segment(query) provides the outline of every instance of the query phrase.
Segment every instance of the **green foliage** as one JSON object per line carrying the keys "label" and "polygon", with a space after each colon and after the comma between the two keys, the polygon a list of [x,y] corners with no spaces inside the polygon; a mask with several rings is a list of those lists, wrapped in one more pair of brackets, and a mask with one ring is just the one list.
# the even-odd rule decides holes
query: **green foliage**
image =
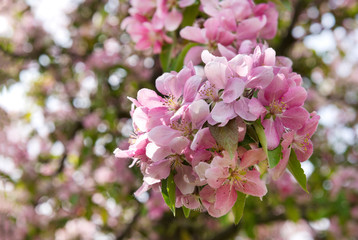
{"label": "green foliage", "polygon": [[268,150],[268,160],[270,168],[272,168],[276,166],[282,158],[282,147],[280,144],[278,147],[272,150]]}
{"label": "green foliage", "polygon": [[162,51],[159,56],[160,61],[163,72],[166,72],[170,71],[170,66],[172,58],[172,54],[173,44],[165,44],[162,49]]}
{"label": "green foliage", "polygon": [[236,119],[233,119],[228,122],[224,127],[212,126],[209,127],[211,133],[214,138],[218,144],[222,147],[229,153],[231,158],[233,158],[237,149],[239,136],[238,127],[238,123]]}
{"label": "green foliage", "polygon": [[197,0],[194,4],[186,8],[185,9],[183,15],[183,20],[180,26],[182,28],[184,28],[186,26],[192,26],[197,17],[199,13],[199,10],[200,2],[198,1]]}
{"label": "green foliage", "polygon": [[190,214],[190,211],[192,211],[184,206],[182,206],[182,208],[185,218],[189,218]]}
{"label": "green foliage", "polygon": [[167,179],[163,179],[162,182],[162,186],[161,191],[162,189],[162,195],[165,202],[168,206],[172,212],[175,217],[175,201],[176,197],[175,196],[176,186],[174,182],[174,177],[172,172]]}
{"label": "green foliage", "polygon": [[263,126],[262,125],[260,121],[261,120],[257,120],[253,125],[254,127],[258,137],[261,145],[266,154],[266,156],[268,156],[267,141]]}
{"label": "green foliage", "polygon": [[238,196],[236,201],[232,209],[232,211],[234,215],[234,222],[236,226],[240,221],[243,215],[244,210],[245,206],[245,203],[247,195],[243,193],[238,191],[237,194]]}
{"label": "green foliage", "polygon": [[172,65],[174,65],[174,70],[178,72],[183,68],[184,62],[185,57],[189,50],[193,47],[199,45],[196,43],[188,43],[182,50],[175,60]]}
{"label": "green foliage", "polygon": [[297,158],[295,151],[292,148],[291,151],[287,167],[288,169],[292,174],[296,180],[302,188],[302,189],[308,193],[307,187],[306,184],[307,184],[306,175],[305,175],[300,163]]}

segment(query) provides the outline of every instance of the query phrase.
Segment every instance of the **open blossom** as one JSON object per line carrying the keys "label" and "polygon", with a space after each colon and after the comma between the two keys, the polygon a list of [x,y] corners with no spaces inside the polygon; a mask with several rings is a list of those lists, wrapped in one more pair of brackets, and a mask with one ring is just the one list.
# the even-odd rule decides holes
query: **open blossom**
{"label": "open blossom", "polygon": [[[195,168],[201,178],[205,178],[209,186],[213,189],[215,189],[215,200],[212,204],[210,201],[206,202],[207,205],[214,205],[212,206],[207,206],[209,213],[215,217],[219,217],[227,213],[232,208],[236,201],[237,195],[236,190],[250,195],[261,197],[268,193],[265,184],[260,178],[260,173],[254,168],[251,170],[248,168],[266,159],[266,155],[262,149],[255,149],[246,151],[244,148],[239,148],[239,155],[232,158],[229,155],[225,150],[223,153],[223,157],[219,156],[214,157],[213,161],[209,164],[204,162],[201,163]],[[209,191],[208,189],[204,191]]]}
{"label": "open blossom", "polygon": [[293,149],[299,161],[302,162],[306,161],[313,153],[313,145],[310,139],[316,130],[318,125],[318,122],[320,118],[314,111],[299,130],[294,130],[294,129],[283,134],[282,149],[283,156],[278,165],[274,169],[273,179],[278,179],[283,173],[286,168],[291,153],[291,149]]}

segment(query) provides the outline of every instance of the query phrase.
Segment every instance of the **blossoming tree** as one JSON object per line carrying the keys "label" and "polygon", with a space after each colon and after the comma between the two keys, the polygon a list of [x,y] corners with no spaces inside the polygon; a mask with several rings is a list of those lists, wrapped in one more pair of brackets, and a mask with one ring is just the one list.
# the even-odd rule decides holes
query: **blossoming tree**
{"label": "blossoming tree", "polygon": [[0,7],[0,238],[9,239],[234,239],[288,239],[292,238],[315,239],[357,239],[357,112],[357,20],[358,6],[356,1],[330,1],[172,0],[144,0],[14,1],[2,0]]}

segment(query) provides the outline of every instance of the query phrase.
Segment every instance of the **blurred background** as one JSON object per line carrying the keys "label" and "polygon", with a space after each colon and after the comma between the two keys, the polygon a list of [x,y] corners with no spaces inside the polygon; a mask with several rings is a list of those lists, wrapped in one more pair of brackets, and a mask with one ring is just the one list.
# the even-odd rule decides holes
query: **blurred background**
{"label": "blurred background", "polygon": [[305,193],[287,172],[277,183],[267,179],[269,192],[262,200],[252,197],[247,199],[243,218],[238,226],[233,226],[231,214],[216,220],[205,213],[193,212],[187,220],[181,212],[174,218],[165,205],[160,195],[151,192],[136,199],[132,193],[141,185],[142,177],[138,169],[128,167],[130,160],[115,159],[112,153],[117,146],[125,150],[132,129],[127,96],[135,97],[138,90],[144,87],[154,89],[155,79],[162,74],[158,58],[147,52],[136,52],[128,34],[121,30],[120,23],[128,14],[128,0],[0,0],[0,240],[37,239],[94,239],[98,240],[143,239],[197,239],[201,240],[232,239],[358,239],[358,2],[354,0],[293,0],[275,1],[279,14],[278,36],[268,43],[279,53],[293,59],[293,70],[301,74],[304,80],[304,86],[309,92],[306,108],[310,111],[316,110],[321,117],[319,128],[314,137],[314,155],[302,165],[308,178],[309,195]]}

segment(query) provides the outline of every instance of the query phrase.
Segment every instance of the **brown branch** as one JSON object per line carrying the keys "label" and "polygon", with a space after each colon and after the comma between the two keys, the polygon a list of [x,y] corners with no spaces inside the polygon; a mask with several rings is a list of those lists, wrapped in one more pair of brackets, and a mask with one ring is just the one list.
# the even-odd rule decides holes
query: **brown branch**
{"label": "brown branch", "polygon": [[295,42],[296,40],[292,35],[292,31],[296,24],[300,15],[307,7],[310,2],[311,1],[303,0],[297,0],[295,4],[292,8],[294,12],[293,12],[290,25],[289,26],[286,32],[285,37],[284,35],[282,39],[281,37],[281,41],[277,48],[277,55],[286,56],[287,56],[287,53]]}

